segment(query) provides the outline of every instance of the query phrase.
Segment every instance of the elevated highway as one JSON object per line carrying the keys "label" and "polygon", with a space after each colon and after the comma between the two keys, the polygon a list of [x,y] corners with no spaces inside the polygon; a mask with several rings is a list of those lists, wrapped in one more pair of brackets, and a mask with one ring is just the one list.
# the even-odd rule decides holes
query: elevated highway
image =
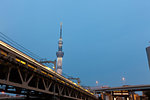
{"label": "elevated highway", "polygon": [[144,92],[150,91],[150,85],[123,85],[125,86],[116,87],[112,87],[100,88],[96,88],[92,90],[95,91],[95,94],[101,94],[101,98],[104,100],[115,100],[120,97],[122,97],[120,98],[124,97],[124,100],[136,100],[135,96],[136,98],[135,92],[138,91],[146,91]]}
{"label": "elevated highway", "polygon": [[107,92],[120,91],[143,91],[150,90],[150,85],[127,85],[119,87],[114,87],[102,88],[92,89],[96,92],[94,93],[100,94],[102,92]]}
{"label": "elevated highway", "polygon": [[97,99],[94,94],[80,86],[68,79],[57,73],[48,67],[40,63],[39,62],[20,51],[6,43],[2,41],[0,41],[0,91],[4,91],[10,93],[20,94],[27,95],[28,98],[32,97],[30,96],[35,96],[39,98],[46,98],[50,99],[54,98],[64,100],[97,100]]}

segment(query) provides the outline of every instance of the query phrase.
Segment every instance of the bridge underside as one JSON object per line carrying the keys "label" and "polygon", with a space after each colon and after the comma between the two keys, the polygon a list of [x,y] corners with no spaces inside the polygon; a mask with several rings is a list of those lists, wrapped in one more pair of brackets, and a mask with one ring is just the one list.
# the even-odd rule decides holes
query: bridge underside
{"label": "bridge underside", "polygon": [[42,71],[35,70],[21,63],[17,62],[14,58],[10,56],[6,56],[0,55],[0,91],[4,91],[10,93],[26,95],[28,97],[26,98],[34,97],[44,99],[50,99],[55,98],[63,100],[94,100],[94,99],[66,85],[61,83],[54,77],[48,77],[42,73],[40,72]]}

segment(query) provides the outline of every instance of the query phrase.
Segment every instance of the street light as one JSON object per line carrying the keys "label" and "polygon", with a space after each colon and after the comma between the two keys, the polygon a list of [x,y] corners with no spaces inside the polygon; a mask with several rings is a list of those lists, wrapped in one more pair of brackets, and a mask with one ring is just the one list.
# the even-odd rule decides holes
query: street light
{"label": "street light", "polygon": [[122,77],[123,85],[125,85],[125,77]]}
{"label": "street light", "polygon": [[125,77],[122,77],[122,80],[125,81]]}
{"label": "street light", "polygon": [[3,94],[5,94],[5,92],[3,91],[0,92]]}
{"label": "street light", "polygon": [[96,81],[97,87],[98,85],[98,81]]}

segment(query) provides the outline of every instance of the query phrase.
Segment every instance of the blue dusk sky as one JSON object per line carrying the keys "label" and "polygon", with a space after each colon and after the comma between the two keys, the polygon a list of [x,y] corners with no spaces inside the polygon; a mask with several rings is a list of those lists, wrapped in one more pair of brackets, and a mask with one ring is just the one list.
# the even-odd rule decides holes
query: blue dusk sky
{"label": "blue dusk sky", "polygon": [[[79,77],[81,80],[81,85],[88,86],[96,86],[96,81],[98,81],[100,86],[105,85],[112,86],[110,87],[125,85],[150,84],[150,73],[147,58],[146,52],[145,48],[150,45],[149,43],[150,39],[150,0],[0,0],[0,31],[15,41],[39,56],[46,59],[52,60],[56,59],[56,52],[58,49],[58,45],[60,22],[64,23],[63,24],[63,49],[64,53],[63,62],[63,72],[71,76],[75,77]],[[125,82],[122,82],[122,77],[125,77]]]}

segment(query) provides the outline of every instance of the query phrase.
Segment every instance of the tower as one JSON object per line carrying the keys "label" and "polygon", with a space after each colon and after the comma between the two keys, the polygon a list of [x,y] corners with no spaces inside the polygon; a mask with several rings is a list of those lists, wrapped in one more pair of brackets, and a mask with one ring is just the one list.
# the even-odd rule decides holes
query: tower
{"label": "tower", "polygon": [[62,74],[62,60],[64,53],[62,50],[62,43],[63,45],[62,36],[62,23],[60,23],[60,36],[58,44],[58,52],[56,52],[57,58],[57,73]]}

